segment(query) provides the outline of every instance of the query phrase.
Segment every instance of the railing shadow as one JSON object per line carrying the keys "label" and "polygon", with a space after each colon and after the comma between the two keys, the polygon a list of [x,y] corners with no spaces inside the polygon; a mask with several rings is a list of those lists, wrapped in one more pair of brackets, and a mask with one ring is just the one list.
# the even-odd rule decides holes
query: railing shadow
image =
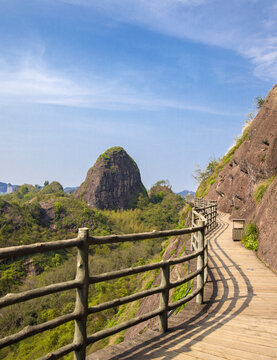
{"label": "railing shadow", "polygon": [[[214,245],[210,243],[209,260],[209,279],[208,283],[211,289],[209,299],[203,304],[201,309],[192,316],[179,324],[170,328],[168,333],[154,336],[150,339],[136,345],[123,352],[119,355],[112,356],[110,360],[152,359],[158,358],[163,359],[174,358],[178,353],[189,354],[193,345],[202,340],[207,336],[221,327],[246,309],[254,296],[252,286],[248,277],[224,250],[219,244],[218,239],[223,232],[228,228],[229,224],[225,223],[214,238]],[[241,277],[243,281],[243,291],[247,290],[245,295],[240,295],[241,289],[237,279],[237,275]],[[223,282],[219,289],[224,289],[220,296],[218,283]],[[227,302],[229,303],[225,310],[223,309]],[[177,346],[184,342],[185,345]],[[223,270],[227,275],[227,277],[223,274]],[[226,265],[227,262],[232,265]],[[227,282],[231,281],[231,285]]]}

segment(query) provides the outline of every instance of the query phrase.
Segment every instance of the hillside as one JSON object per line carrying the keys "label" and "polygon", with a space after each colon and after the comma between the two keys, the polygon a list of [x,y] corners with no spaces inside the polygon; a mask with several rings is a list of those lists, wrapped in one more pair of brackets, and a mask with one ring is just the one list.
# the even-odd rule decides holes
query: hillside
{"label": "hillside", "polygon": [[277,110],[277,85],[275,85],[269,93],[256,117],[245,129],[242,136],[238,140],[235,146],[218,162],[213,164],[211,173],[203,180],[195,194],[205,196],[209,199],[214,199],[218,200],[218,206],[220,211],[230,213],[232,218],[245,218],[248,224],[251,224],[252,234],[248,234],[254,238],[258,232],[259,241],[257,253],[261,260],[277,272],[277,243],[276,238],[277,224],[276,220],[277,216]]}
{"label": "hillside", "polygon": [[[78,227],[88,227],[91,234],[104,235],[114,233],[127,233],[167,229],[178,227],[180,219],[179,213],[185,203],[183,198],[173,193],[164,181],[160,181],[149,190],[149,197],[145,194],[139,197],[137,208],[123,211],[108,210],[102,211],[89,207],[86,202],[65,193],[59,182],[53,182],[41,189],[30,185],[23,185],[16,192],[0,197],[0,247],[70,238],[75,237]],[[27,290],[57,282],[67,281],[74,278],[76,266],[75,250],[52,252],[0,262],[0,296],[13,292]],[[74,310],[75,291],[71,290],[2,309],[0,320],[0,337],[19,331],[26,326],[39,324]],[[92,248],[89,255],[91,273],[100,273],[159,260],[168,244],[164,239],[125,244],[101,245]],[[24,341],[16,345],[0,350],[0,358],[7,360],[31,360],[70,342],[74,328],[74,323],[69,323]],[[90,287],[89,303],[92,305],[110,300],[126,294],[149,288],[155,280],[155,272],[144,275],[139,274],[112,281],[103,282]],[[108,310],[88,319],[88,332],[93,333],[105,327],[131,318],[138,311],[141,301],[119,307],[114,310]],[[88,351],[92,352],[109,344],[122,341],[123,333],[97,343]],[[70,354],[64,359],[73,359]]]}

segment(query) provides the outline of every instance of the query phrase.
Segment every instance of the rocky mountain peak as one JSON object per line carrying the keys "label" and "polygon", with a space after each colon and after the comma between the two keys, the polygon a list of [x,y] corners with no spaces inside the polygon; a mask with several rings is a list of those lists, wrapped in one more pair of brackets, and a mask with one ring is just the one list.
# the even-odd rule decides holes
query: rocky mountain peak
{"label": "rocky mountain peak", "polygon": [[85,180],[80,186],[75,193],[74,196],[82,199],[86,201],[88,205],[100,209],[125,209],[134,208],[137,203],[139,195],[142,193],[146,195],[147,193],[145,188],[141,181],[140,173],[136,163],[127,153],[122,147],[115,146],[109,149],[99,156],[93,167],[89,169]]}

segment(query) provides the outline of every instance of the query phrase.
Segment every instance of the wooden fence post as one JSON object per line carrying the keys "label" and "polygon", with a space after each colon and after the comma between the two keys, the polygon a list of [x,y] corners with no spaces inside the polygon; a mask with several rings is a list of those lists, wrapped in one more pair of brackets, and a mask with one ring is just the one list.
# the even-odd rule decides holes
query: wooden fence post
{"label": "wooden fence post", "polygon": [[[204,266],[205,266],[208,261],[208,243],[207,236],[205,236],[205,232],[203,232],[203,236],[204,240],[203,238],[204,254],[204,260],[203,258]],[[205,267],[204,272],[204,286],[206,282],[208,277],[208,267]],[[211,228],[212,230],[212,227]]]}
{"label": "wooden fence post", "polygon": [[[205,257],[204,242],[205,244],[204,238],[205,240],[205,227],[204,229],[205,222],[201,220],[199,220],[197,225],[199,226],[203,226],[203,229],[198,232],[198,250],[203,249],[202,253],[198,256],[197,261],[197,270],[201,269],[204,265]],[[197,304],[201,304],[203,303],[204,293],[204,267],[203,269],[199,275],[197,275],[197,288],[202,288],[198,295],[196,297],[196,302]]]}
{"label": "wooden fence post", "polygon": [[88,228],[78,228],[78,238],[82,240],[81,244],[77,249],[77,261],[76,280],[82,281],[82,286],[76,289],[76,297],[75,310],[79,315],[78,319],[75,322],[74,343],[80,345],[78,349],[74,351],[74,360],[85,360],[86,354],[86,346],[87,336],[86,327],[88,308],[88,294],[89,280],[88,257]]}
{"label": "wooden fence post", "polygon": [[213,211],[213,221],[212,219],[213,223],[213,229],[215,227],[216,223],[216,207],[214,204],[212,209]]}
{"label": "wooden fence post", "polygon": [[163,286],[166,288],[161,292],[160,299],[160,310],[163,310],[163,313],[159,316],[160,320],[160,331],[164,333],[168,330],[168,313],[167,308],[168,310],[169,295],[170,275],[170,266],[168,263],[167,265],[162,267],[161,280],[161,286]]}

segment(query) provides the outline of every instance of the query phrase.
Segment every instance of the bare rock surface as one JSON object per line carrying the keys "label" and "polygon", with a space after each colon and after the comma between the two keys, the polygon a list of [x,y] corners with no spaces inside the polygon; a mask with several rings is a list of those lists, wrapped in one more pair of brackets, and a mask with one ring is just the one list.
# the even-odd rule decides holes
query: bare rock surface
{"label": "bare rock surface", "polygon": [[276,177],[267,190],[262,199],[260,205],[257,209],[255,216],[255,222],[258,228],[259,232],[259,241],[258,254],[259,258],[263,260],[267,264],[274,270],[277,271],[277,209],[277,179]]}
{"label": "bare rock surface", "polygon": [[220,172],[216,181],[211,187],[207,199],[217,199],[219,210],[225,212],[230,213],[232,218],[245,218],[247,222],[252,222],[256,223],[259,233],[259,247],[258,256],[277,272],[277,265],[276,258],[277,252],[276,226],[277,212],[277,197],[276,180],[270,185],[260,203],[256,203],[254,199],[254,193],[260,183],[277,174],[277,85],[275,85],[269,93],[260,111],[250,125],[248,135],[242,144],[235,152],[233,156]]}
{"label": "bare rock surface", "polygon": [[85,180],[80,186],[74,194],[75,198],[80,198],[86,201],[89,206],[98,208],[99,209],[128,209],[133,208],[136,206],[140,193],[147,195],[146,189],[142,183],[138,166],[122,147],[114,147],[107,150],[104,154],[100,155],[93,167],[89,169]]}

